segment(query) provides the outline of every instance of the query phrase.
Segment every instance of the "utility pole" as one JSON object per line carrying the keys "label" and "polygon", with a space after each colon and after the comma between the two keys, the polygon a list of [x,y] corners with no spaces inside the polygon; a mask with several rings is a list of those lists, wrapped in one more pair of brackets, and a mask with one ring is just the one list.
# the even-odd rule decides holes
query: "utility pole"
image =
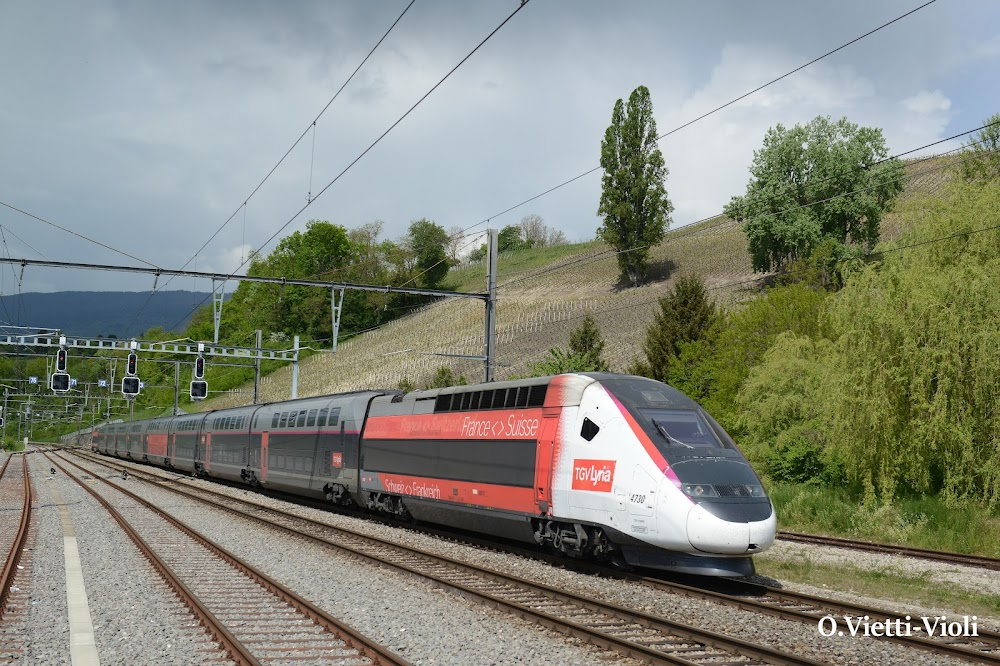
{"label": "utility pole", "polygon": [[[258,328],[255,332],[256,338],[257,355],[255,359],[254,372],[254,380],[253,403],[254,405],[258,404],[261,372],[261,361],[260,352],[262,344],[262,330]],[[334,337],[334,348],[336,345],[336,337]]]}
{"label": "utility pole", "polygon": [[180,367],[180,361],[175,361],[175,380],[174,393],[173,416],[177,416],[179,413],[179,389]]}
{"label": "utility pole", "polygon": [[485,382],[489,383],[494,380],[495,359],[495,341],[496,333],[495,329],[496,309],[498,234],[497,229],[488,229],[488,236],[487,297],[486,304],[484,341],[485,369]]}
{"label": "utility pole", "polygon": [[295,334],[293,342],[293,348],[294,354],[293,359],[291,397],[291,399],[297,399],[298,395],[298,387],[299,363],[299,336]]}

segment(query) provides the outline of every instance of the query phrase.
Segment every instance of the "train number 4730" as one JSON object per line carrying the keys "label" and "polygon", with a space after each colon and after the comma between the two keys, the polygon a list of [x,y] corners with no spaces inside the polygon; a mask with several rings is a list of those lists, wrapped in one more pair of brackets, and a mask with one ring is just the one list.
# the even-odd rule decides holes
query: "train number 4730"
{"label": "train number 4730", "polygon": [[645,504],[646,500],[646,494],[630,494],[630,502],[637,504]]}

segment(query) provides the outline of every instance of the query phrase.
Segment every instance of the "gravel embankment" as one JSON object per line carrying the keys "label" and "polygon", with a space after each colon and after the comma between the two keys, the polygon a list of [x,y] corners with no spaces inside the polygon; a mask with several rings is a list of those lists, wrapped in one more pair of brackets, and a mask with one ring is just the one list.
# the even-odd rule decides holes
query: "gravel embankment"
{"label": "gravel embankment", "polygon": [[[419,579],[373,566],[323,548],[300,544],[258,528],[253,523],[211,510],[133,478],[123,483],[169,509],[182,520],[324,608],[416,664],[545,664],[630,662],[436,588]],[[875,640],[858,637],[821,637],[815,626],[782,620],[673,595],[632,583],[597,579],[517,557],[449,543],[408,530],[296,506],[204,481],[189,482],[336,525],[480,564],[600,600],[622,604],[684,623],[761,642],[782,650],[837,664],[955,664],[959,662]],[[139,565],[114,566],[114,560],[129,560],[122,552],[134,548],[92,501],[82,502],[82,489],[74,494],[59,485],[67,502],[73,505],[95,625],[103,663],[122,663],[144,661],[187,663],[184,657],[163,658],[163,641],[157,654],[144,658],[124,654],[122,636],[140,631],[143,620],[163,613],[140,598],[117,604],[99,601],[131,589]],[[61,595],[63,638],[50,638],[65,646],[65,606],[60,543],[57,562],[38,567],[56,573],[54,598]],[[894,611],[911,610],[893,602],[870,600],[869,604]],[[84,556],[83,532],[96,533]],[[61,536],[57,515],[51,510],[54,534]],[[775,557],[785,556],[784,544],[778,544]],[[850,563],[856,565],[862,555],[851,553]],[[936,609],[912,609],[919,613],[934,614]],[[817,594],[830,594],[830,590],[810,590]],[[948,608],[949,615],[962,613]]]}
{"label": "gravel embankment", "polygon": [[[723,607],[713,603],[679,597],[631,583],[602,580],[513,556],[446,542],[408,530],[381,525],[360,519],[295,506],[236,489],[228,488],[199,479],[193,482],[252,501],[293,511],[302,515],[459,559],[463,559],[601,600],[630,606],[677,621],[732,635],[759,640],[773,647],[831,663],[879,664],[957,664],[956,660],[931,656],[923,652],[905,648],[882,641],[849,636],[827,638],[820,636],[815,626],[786,621]],[[872,605],[894,611],[903,610],[897,603],[872,600]],[[935,609],[914,609],[929,614],[935,614]],[[825,594],[825,590],[813,593]]]}
{"label": "gravel embankment", "polygon": [[60,472],[51,476],[48,462],[39,453],[25,456],[30,462],[35,493],[34,514],[38,529],[38,546],[35,554],[25,666],[71,664],[63,536],[59,512],[51,491],[55,485],[70,514],[77,542],[98,653],[102,664],[195,664],[203,662],[207,654],[195,651],[210,646],[202,630],[181,627],[191,622],[187,611],[119,527],[90,495]]}

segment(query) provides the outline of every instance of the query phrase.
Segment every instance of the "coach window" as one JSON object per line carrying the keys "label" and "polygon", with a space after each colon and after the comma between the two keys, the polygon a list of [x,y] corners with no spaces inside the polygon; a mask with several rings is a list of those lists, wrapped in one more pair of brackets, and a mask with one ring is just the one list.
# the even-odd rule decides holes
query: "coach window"
{"label": "coach window", "polygon": [[302,410],[299,412],[298,419],[296,425],[298,427],[302,427],[306,425],[307,410]]}
{"label": "coach window", "polygon": [[276,413],[272,415],[271,429],[272,428],[277,428],[279,422],[280,414]]}
{"label": "coach window", "polygon": [[318,410],[316,409],[309,410],[307,419],[306,426],[311,427],[316,426],[316,417]]}

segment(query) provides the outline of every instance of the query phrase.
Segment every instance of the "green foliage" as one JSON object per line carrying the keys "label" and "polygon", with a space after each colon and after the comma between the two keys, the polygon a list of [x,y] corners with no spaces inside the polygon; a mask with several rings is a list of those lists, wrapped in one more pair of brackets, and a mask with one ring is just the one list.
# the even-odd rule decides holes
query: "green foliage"
{"label": "green foliage", "polygon": [[[753,367],[760,363],[778,336],[784,332],[815,338],[828,336],[828,328],[821,317],[827,292],[799,284],[772,288],[733,311],[726,314],[701,345],[682,349],[681,359],[689,366],[682,381],[673,381],[674,385],[699,401],[727,430],[739,432],[739,409],[736,405],[737,394]],[[688,383],[693,379],[697,383],[693,386]]]}
{"label": "green foliage", "polygon": [[968,182],[984,182],[1000,179],[1000,112],[989,117],[983,123],[985,127],[975,135],[963,146],[963,150],[959,155],[961,160],[958,165],[960,175]]}
{"label": "green foliage", "polygon": [[767,131],[762,149],[756,152],[750,169],[752,176],[745,195],[734,197],[724,209],[726,215],[741,223],[747,236],[754,270],[764,272],[784,267],[789,261],[806,257],[827,237],[841,244],[850,243],[869,250],[878,242],[881,220],[903,188],[903,164],[897,159],[886,159],[888,151],[880,129],[860,127],[843,118],[835,122],[821,115],[806,125],[787,129],[780,124]]}
{"label": "green foliage", "polygon": [[523,229],[517,225],[507,225],[498,233],[498,252],[515,251],[532,248],[535,242],[526,240],[523,236]]}
{"label": "green foliage", "polygon": [[407,377],[403,377],[397,385],[397,389],[402,391],[408,393],[416,389],[416,385]]}
{"label": "green foliage", "polygon": [[737,394],[738,425],[742,434],[741,443],[749,458],[768,476],[779,481],[836,485],[845,481],[844,464],[828,440],[830,402],[826,390],[838,371],[837,364],[831,363],[833,342],[825,339],[817,340],[787,332],[779,334],[758,365],[753,368]]}
{"label": "green foliage", "polygon": [[679,278],[668,295],[659,300],[659,309],[647,330],[644,346],[645,362],[634,369],[643,371],[644,375],[666,383],[671,381],[671,366],[677,367],[682,343],[699,340],[711,326],[717,317],[716,307],[709,297],[702,279],[694,275],[686,275]]}
{"label": "green foliage", "polygon": [[456,378],[450,367],[442,366],[438,368],[434,377],[429,384],[425,386],[426,389],[445,388],[453,386],[466,385],[467,381],[463,374]]}
{"label": "green foliage", "polygon": [[558,348],[550,348],[548,357],[542,361],[532,365],[532,376],[543,376],[571,372],[608,372],[608,364],[602,357],[604,342],[595,321],[591,315],[587,315],[579,327],[570,333],[569,351]]}
{"label": "green foliage", "polygon": [[450,267],[447,253],[448,235],[441,226],[425,218],[422,218],[411,223],[407,240],[407,245],[415,258],[417,272],[421,284],[428,288],[437,288],[447,274]]}
{"label": "green foliage", "polygon": [[900,243],[915,246],[899,252],[887,251],[881,264],[871,265],[851,276],[833,304],[831,318],[840,332],[841,380],[829,386],[837,401],[830,436],[843,447],[850,477],[865,486],[870,497],[887,501],[904,493],[943,493],[946,498],[973,498],[1000,505],[1000,328],[1000,290],[996,289],[1000,266],[1000,183],[995,181],[982,185],[957,184],[941,198],[914,198],[903,211],[914,224]]}
{"label": "green foliage", "polygon": [[640,86],[631,93],[626,110],[621,99],[616,101],[611,121],[601,145],[602,191],[598,212],[605,220],[597,232],[598,237],[619,251],[618,260],[622,280],[626,280],[633,286],[641,285],[645,277],[650,248],[662,240],[670,222],[670,213],[674,209],[667,196],[664,184],[668,171],[658,145],[655,119],[648,88]]}

